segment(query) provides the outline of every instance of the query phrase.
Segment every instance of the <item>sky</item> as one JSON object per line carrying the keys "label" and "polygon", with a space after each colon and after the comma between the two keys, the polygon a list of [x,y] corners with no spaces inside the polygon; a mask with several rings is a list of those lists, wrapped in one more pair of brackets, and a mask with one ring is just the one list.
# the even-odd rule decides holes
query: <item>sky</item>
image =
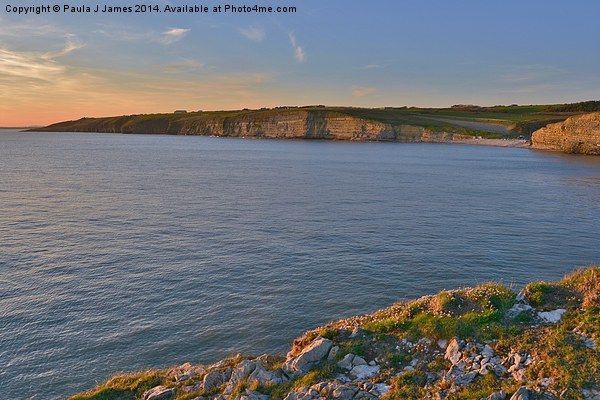
{"label": "sky", "polygon": [[[87,117],[161,112],[232,109],[317,104],[373,107],[398,106],[442,107],[457,104],[548,104],[600,99],[600,1],[507,0],[501,1],[471,0],[384,0],[266,0],[244,1],[144,0],[162,10],[167,5],[197,4],[212,7],[224,4],[297,7],[297,13],[76,13],[64,12],[21,15],[5,10],[9,6],[66,4],[60,0],[0,0],[0,126],[31,126]],[[72,6],[134,6],[135,0],[69,0]]]}

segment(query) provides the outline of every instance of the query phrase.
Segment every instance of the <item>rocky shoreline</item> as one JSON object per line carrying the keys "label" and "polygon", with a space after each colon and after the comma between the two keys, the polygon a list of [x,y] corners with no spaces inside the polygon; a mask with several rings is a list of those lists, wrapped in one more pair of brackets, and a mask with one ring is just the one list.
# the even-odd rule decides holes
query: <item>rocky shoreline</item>
{"label": "rocky shoreline", "polygon": [[568,399],[600,400],[600,352],[600,267],[590,267],[575,272],[558,282],[537,282],[529,284],[518,295],[502,285],[489,283],[472,288],[447,291],[408,302],[403,302],[372,314],[336,321],[309,332],[294,341],[291,351],[285,356],[267,354],[257,357],[238,355],[210,365],[193,365],[188,363],[173,368],[118,375],[88,392],[73,396],[69,400],[104,399],[187,400],[263,400],[274,399],[297,400],[336,399],[483,399],[487,400]]}
{"label": "rocky shoreline", "polygon": [[[413,109],[386,107],[382,109],[370,109],[346,107],[307,106],[303,107],[279,107],[273,109],[187,112],[183,110],[172,114],[145,114],[95,118],[82,118],[78,120],[60,122],[44,127],[37,127],[29,130],[38,132],[86,132],[136,134],[191,135],[223,137],[310,140],[371,141],[422,143],[450,143],[484,145],[506,147],[518,147],[561,151],[576,154],[600,155],[600,112],[544,114],[542,106],[538,112],[527,114],[526,110],[516,118],[501,106],[496,114],[489,110],[496,119],[480,118],[484,115],[473,114],[471,118],[465,118],[463,109]],[[532,141],[526,140],[530,134]]]}
{"label": "rocky shoreline", "polygon": [[586,114],[572,117],[562,122],[550,124],[534,132],[532,136],[532,147],[537,149],[556,150],[562,151],[567,153],[593,155],[600,155],[600,112]]}

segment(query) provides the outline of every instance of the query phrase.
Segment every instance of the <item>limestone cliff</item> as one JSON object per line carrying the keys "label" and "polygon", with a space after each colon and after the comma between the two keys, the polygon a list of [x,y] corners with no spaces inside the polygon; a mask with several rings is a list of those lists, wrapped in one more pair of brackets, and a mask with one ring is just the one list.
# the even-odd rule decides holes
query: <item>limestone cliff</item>
{"label": "limestone cliff", "polygon": [[532,147],[540,149],[561,150],[568,153],[572,153],[596,155],[600,155],[600,112],[596,112],[569,118],[563,122],[551,124],[534,132],[532,138]]}
{"label": "limestone cliff", "polygon": [[34,130],[43,131],[56,131],[157,134],[194,135],[229,137],[267,138],[288,139],[316,139],[362,141],[443,142],[470,137],[446,131],[442,129],[430,128],[402,123],[386,123],[328,110],[302,110],[270,110],[264,111],[195,113],[180,115],[167,114],[126,116],[105,118],[87,118],[59,123]]}

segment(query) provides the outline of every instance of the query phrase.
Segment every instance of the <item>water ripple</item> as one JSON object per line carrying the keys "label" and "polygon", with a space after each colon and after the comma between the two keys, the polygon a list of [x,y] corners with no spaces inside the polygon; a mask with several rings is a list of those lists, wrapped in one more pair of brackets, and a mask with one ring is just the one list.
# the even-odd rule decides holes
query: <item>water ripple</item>
{"label": "water ripple", "polygon": [[377,310],[394,302],[444,289],[495,280],[521,285],[532,279],[557,279],[575,266],[600,262],[600,160],[516,149],[467,146],[264,141],[192,137],[92,134],[27,134],[5,131],[0,136],[0,384],[6,398],[55,399],[86,389],[117,371],[166,366],[182,362],[210,362],[235,352],[285,352],[291,340],[307,329],[334,319]]}

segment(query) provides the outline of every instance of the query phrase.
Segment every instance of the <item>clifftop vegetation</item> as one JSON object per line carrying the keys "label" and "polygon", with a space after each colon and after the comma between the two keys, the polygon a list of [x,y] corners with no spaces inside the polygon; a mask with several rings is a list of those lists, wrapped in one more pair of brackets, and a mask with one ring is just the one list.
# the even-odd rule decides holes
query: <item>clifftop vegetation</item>
{"label": "clifftop vegetation", "polygon": [[207,366],[186,364],[164,370],[118,375],[88,392],[73,396],[70,400],[115,399],[214,399],[256,400],[279,399],[411,399],[600,399],[600,359],[598,345],[600,338],[600,267],[577,270],[558,282],[532,282],[518,294],[501,284],[489,283],[470,288],[445,291],[412,301],[402,302],[375,313],[332,322],[323,327],[310,331],[296,340],[286,357],[265,355],[255,358],[238,355]]}

